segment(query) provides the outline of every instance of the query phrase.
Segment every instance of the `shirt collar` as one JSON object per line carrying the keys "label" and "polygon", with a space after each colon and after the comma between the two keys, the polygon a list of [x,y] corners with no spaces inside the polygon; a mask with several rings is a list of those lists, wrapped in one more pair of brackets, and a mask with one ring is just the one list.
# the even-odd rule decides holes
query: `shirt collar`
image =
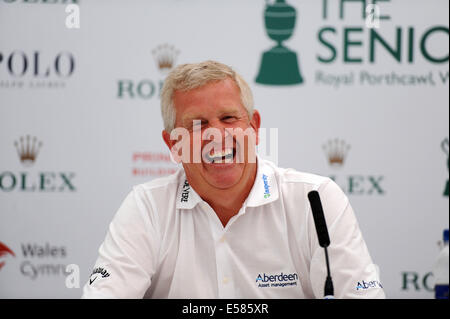
{"label": "shirt collar", "polygon": [[180,182],[178,187],[177,196],[177,203],[176,205],[177,209],[191,209],[195,207],[199,202],[203,201],[201,198],[190,185],[188,181],[187,180],[185,173],[181,175]]}
{"label": "shirt collar", "polygon": [[[274,170],[269,164],[258,156],[257,159],[257,174],[252,188],[247,198],[244,203],[244,206],[255,207],[263,205],[274,201],[278,199],[279,195],[277,182]],[[181,176],[177,196],[177,203],[176,205],[177,209],[193,209],[198,203],[203,201],[203,200],[190,185],[184,172]]]}
{"label": "shirt collar", "polygon": [[257,172],[254,184],[252,188],[246,201],[246,206],[251,207],[255,207],[267,204],[274,201],[278,199],[279,195],[277,182],[274,170],[267,161],[263,160],[258,156],[258,162]]}

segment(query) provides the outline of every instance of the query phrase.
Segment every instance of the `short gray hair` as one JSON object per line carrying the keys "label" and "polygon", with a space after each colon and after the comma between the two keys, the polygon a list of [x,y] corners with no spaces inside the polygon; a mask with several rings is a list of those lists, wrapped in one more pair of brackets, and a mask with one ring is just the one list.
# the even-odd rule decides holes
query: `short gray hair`
{"label": "short gray hair", "polygon": [[250,88],[243,78],[230,67],[224,64],[214,61],[205,61],[205,62],[190,64],[183,64],[178,66],[169,73],[164,83],[161,93],[161,111],[164,124],[164,128],[168,133],[175,127],[176,113],[175,106],[173,102],[173,93],[178,90],[187,91],[201,87],[211,82],[219,81],[231,78],[236,84],[240,90],[241,101],[246,110],[251,120],[253,113],[253,96]]}

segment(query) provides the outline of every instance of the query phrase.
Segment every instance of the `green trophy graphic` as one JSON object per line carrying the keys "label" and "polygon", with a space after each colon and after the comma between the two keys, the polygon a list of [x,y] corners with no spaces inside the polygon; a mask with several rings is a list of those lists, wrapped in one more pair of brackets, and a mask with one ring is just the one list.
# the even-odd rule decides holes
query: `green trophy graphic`
{"label": "green trophy graphic", "polygon": [[[449,153],[449,141],[446,137],[441,143],[441,147],[444,152],[447,156],[447,166],[449,169],[449,157],[448,159]],[[448,197],[449,195],[449,181],[447,180],[443,195]]]}
{"label": "green trophy graphic", "polygon": [[260,67],[256,82],[261,84],[276,85],[286,85],[299,84],[304,82],[299,70],[296,52],[290,50],[281,43],[292,36],[295,26],[297,16],[295,8],[289,5],[283,0],[277,0],[272,5],[267,4],[264,14],[265,28],[269,37],[278,44],[263,54]]}

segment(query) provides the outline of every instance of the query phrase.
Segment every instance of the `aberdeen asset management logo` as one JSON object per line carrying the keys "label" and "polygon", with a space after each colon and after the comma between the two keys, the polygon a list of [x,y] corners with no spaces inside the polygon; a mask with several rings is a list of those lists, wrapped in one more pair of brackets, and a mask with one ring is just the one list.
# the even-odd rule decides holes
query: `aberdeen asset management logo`
{"label": "aberdeen asset management logo", "polygon": [[256,277],[256,284],[257,282],[259,288],[274,287],[276,287],[297,286],[298,282],[298,275],[297,273],[285,274],[282,272],[279,274],[271,275],[266,273],[260,274]]}
{"label": "aberdeen asset management logo", "polygon": [[368,281],[362,280],[363,281],[358,281],[356,287],[354,288],[358,291],[359,290],[366,290],[374,288],[383,288],[382,284],[377,280]]}

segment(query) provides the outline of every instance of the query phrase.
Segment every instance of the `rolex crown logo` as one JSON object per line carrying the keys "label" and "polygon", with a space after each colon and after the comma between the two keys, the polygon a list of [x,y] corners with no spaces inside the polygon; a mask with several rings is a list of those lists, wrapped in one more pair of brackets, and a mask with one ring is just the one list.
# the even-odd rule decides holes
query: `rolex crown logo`
{"label": "rolex crown logo", "polygon": [[350,145],[346,144],[344,140],[340,140],[336,138],[337,139],[331,140],[329,140],[325,145],[324,143],[323,148],[327,156],[330,165],[335,166],[342,166],[344,163],[346,157],[350,148]]}
{"label": "rolex crown logo", "polygon": [[175,64],[176,59],[180,52],[179,50],[175,49],[175,47],[167,44],[163,44],[158,46],[157,46],[152,52],[156,62],[160,71],[164,73],[168,73],[173,67]]}
{"label": "rolex crown logo", "polygon": [[28,135],[25,137],[20,137],[19,140],[14,142],[18,155],[22,164],[26,166],[32,165],[35,161],[37,157],[39,151],[42,146],[42,142],[38,141],[36,137],[31,137]]}

